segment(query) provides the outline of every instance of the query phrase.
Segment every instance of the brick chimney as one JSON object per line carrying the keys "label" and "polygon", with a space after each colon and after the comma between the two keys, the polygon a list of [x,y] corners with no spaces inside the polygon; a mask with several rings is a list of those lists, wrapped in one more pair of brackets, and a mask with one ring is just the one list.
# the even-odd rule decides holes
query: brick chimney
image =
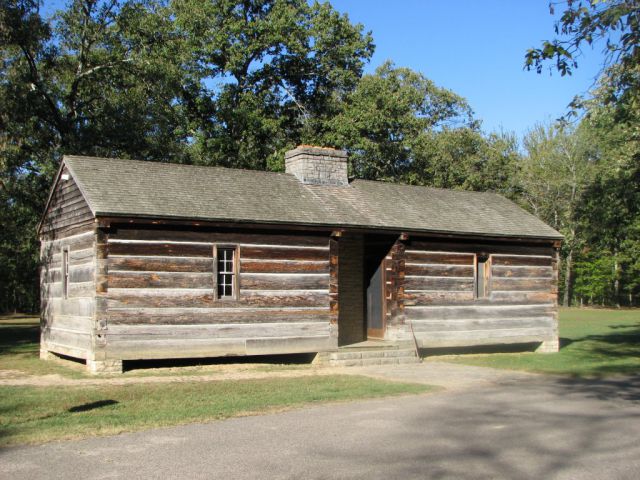
{"label": "brick chimney", "polygon": [[306,184],[338,186],[348,186],[347,167],[347,154],[345,151],[329,148],[305,145],[301,145],[285,153],[285,169],[286,173],[292,174],[301,182]]}

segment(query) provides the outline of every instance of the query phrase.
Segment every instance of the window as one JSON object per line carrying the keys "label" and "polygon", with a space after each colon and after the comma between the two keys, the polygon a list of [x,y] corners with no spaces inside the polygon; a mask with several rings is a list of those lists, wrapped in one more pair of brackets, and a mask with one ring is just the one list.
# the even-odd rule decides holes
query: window
{"label": "window", "polygon": [[236,298],[236,248],[232,247],[217,247],[216,256],[216,266],[217,294],[217,298],[222,299],[229,299]]}
{"label": "window", "polygon": [[476,266],[475,289],[475,298],[486,298],[489,294],[489,289],[490,267],[489,257],[486,255],[476,255]]}
{"label": "window", "polygon": [[69,251],[68,247],[64,247],[62,251],[62,294],[64,299],[68,298],[69,273]]}

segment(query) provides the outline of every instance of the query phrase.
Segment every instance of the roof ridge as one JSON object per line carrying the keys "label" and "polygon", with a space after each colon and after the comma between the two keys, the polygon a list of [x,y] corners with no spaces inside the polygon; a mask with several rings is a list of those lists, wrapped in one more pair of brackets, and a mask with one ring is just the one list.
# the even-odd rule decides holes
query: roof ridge
{"label": "roof ridge", "polygon": [[165,167],[179,167],[205,169],[220,169],[228,171],[247,172],[262,174],[266,174],[285,175],[289,177],[293,177],[293,175],[283,172],[278,172],[266,170],[251,169],[247,168],[229,167],[217,165],[196,165],[173,162],[168,162],[160,160],[150,160],[128,159],[117,157],[107,157],[88,155],[64,155],[62,159],[88,159],[110,161],[116,161],[130,163],[138,163],[159,165]]}
{"label": "roof ridge", "polygon": [[464,189],[450,188],[438,187],[427,185],[420,185],[410,184],[403,182],[396,182],[384,180],[376,180],[362,179],[354,178],[351,183],[362,182],[377,184],[387,185],[402,186],[414,188],[418,188],[442,191],[454,193],[477,194],[491,194],[503,197],[500,193],[488,190],[484,191],[468,190]]}

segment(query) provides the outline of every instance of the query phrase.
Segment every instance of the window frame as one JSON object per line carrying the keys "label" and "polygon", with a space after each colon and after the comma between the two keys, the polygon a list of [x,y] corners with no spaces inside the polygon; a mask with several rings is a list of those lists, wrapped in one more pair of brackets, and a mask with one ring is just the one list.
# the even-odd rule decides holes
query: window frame
{"label": "window frame", "polygon": [[[239,246],[231,244],[223,244],[214,244],[213,251],[213,283],[214,299],[217,301],[237,301],[239,298]],[[219,283],[218,281],[220,272],[219,271],[219,252],[222,250],[229,250],[233,252],[232,267],[232,272],[223,272],[223,274],[232,274],[232,281],[231,285],[232,289],[232,295],[228,296],[219,294]]]}
{"label": "window frame", "polygon": [[62,299],[69,299],[69,264],[70,250],[69,246],[64,246],[61,251],[62,257],[61,261]]}
{"label": "window frame", "polygon": [[[489,297],[491,292],[491,255],[481,253],[475,254],[474,271],[474,299],[484,299]],[[481,275],[479,265],[483,264],[482,271],[482,292],[480,292],[480,285],[479,280]]]}

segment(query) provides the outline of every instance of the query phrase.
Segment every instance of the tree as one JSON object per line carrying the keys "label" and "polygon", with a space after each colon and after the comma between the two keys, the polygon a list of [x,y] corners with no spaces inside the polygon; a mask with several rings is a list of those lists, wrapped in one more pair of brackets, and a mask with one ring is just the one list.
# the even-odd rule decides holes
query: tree
{"label": "tree", "polygon": [[174,0],[170,5],[181,35],[189,39],[202,82],[189,105],[192,116],[200,121],[195,127],[195,160],[201,163],[264,169],[271,158],[304,139],[310,143],[319,138],[324,122],[335,114],[341,98],[355,87],[374,48],[370,34],[363,32],[363,26],[351,24],[347,16],[339,14],[327,3],[310,5],[304,0],[221,0],[205,2],[198,0]]}
{"label": "tree", "polygon": [[596,176],[596,163],[582,132],[574,130],[561,124],[553,124],[548,126],[538,125],[527,134],[524,140],[526,155],[522,158],[518,172],[518,182],[520,190],[520,196],[526,207],[565,236],[563,244],[564,275],[563,306],[567,306],[571,303],[575,255],[584,244],[584,233],[581,228],[580,219],[577,212],[584,199],[585,193]]}
{"label": "tree", "polygon": [[471,110],[466,101],[454,93],[438,86],[421,74],[406,68],[397,68],[389,61],[376,69],[374,74],[364,75],[354,90],[346,96],[338,114],[328,121],[328,132],[325,136],[325,143],[349,150],[353,175],[359,178],[382,180],[396,180],[405,178],[417,168],[419,152],[425,149],[421,146],[430,141],[434,132],[457,128],[475,128],[477,124],[473,119]]}
{"label": "tree", "polygon": [[[604,58],[601,73],[608,77],[609,94],[608,103],[617,104],[633,104],[637,107],[640,88],[640,0],[567,0],[566,9],[555,26],[556,39],[544,41],[542,47],[529,49],[525,57],[525,67],[529,69],[534,68],[539,74],[547,61],[551,60],[555,62],[554,66],[562,75],[571,74],[573,70],[578,67],[578,60],[585,46],[603,45]],[[581,98],[574,100],[574,106],[581,107]],[[556,3],[552,2],[549,9],[553,15]]]}

